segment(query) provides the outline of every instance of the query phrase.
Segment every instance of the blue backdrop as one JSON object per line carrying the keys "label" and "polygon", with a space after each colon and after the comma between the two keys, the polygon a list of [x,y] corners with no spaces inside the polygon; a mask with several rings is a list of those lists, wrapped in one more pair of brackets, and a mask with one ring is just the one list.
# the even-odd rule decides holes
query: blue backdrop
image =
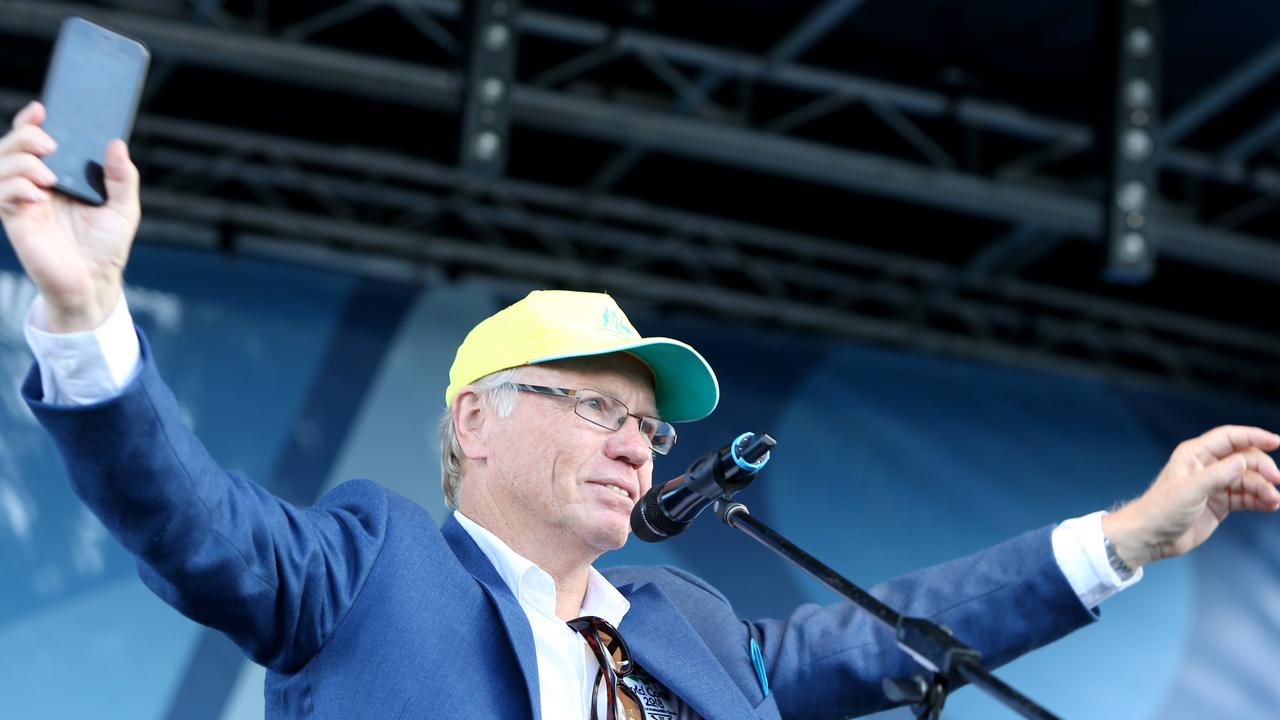
{"label": "blue backdrop", "polygon": [[[626,310],[642,333],[682,337],[704,352],[721,377],[725,400],[709,420],[680,427],[681,442],[655,473],[674,476],[698,453],[748,429],[769,431],[781,441],[770,467],[742,497],[757,515],[862,585],[968,552],[1035,526],[1094,511],[1142,491],[1178,441],[1228,420],[1280,428],[1280,409],[1248,400],[1145,389],[1096,377],[1027,371],[707,323],[692,317],[657,317],[640,306]],[[243,470],[292,501],[305,504],[345,478],[377,479],[442,516],[434,428],[453,351],[472,324],[530,289],[479,282],[403,285],[202,252],[139,246],[128,274],[130,304],[195,431],[226,466]],[[70,492],[57,454],[16,394],[30,361],[20,329],[33,293],[8,253],[0,262],[0,363],[10,388],[0,398],[0,718],[166,718],[234,720],[262,717],[261,674],[224,639],[193,624],[151,596],[137,579],[132,561]],[[1104,604],[1104,621],[1009,666],[999,674],[1067,718],[1274,718],[1280,699],[1273,668],[1280,667],[1280,517],[1234,516],[1210,544],[1190,557],[1159,564],[1132,590]],[[779,615],[803,601],[834,602],[832,594],[709,516],[676,541],[652,546],[634,542],[601,563],[664,562],[686,567],[722,588],[744,615]],[[971,689],[955,694],[947,718],[1012,716]]]}

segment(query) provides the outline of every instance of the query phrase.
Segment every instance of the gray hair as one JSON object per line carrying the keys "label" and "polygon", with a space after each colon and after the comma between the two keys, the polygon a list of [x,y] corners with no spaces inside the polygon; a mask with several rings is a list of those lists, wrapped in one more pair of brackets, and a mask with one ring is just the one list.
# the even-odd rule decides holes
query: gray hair
{"label": "gray hair", "polygon": [[[439,427],[441,459],[441,483],[445,501],[450,508],[457,510],[462,479],[461,466],[463,456],[453,421],[451,407],[446,407],[440,418]],[[484,407],[499,417],[507,417],[513,411],[518,391],[513,384],[519,368],[510,368],[487,375],[469,385],[476,391]]]}

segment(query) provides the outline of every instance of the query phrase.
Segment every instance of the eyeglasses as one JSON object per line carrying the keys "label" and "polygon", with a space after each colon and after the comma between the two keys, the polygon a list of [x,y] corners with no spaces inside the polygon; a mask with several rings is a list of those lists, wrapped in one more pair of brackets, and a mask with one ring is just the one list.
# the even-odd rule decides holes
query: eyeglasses
{"label": "eyeglasses", "polygon": [[608,680],[605,685],[607,704],[606,720],[645,720],[643,705],[638,697],[620,678],[629,675],[634,668],[629,651],[617,630],[605,620],[592,616],[583,616],[566,622],[569,627],[583,636],[595,656],[599,666],[592,691],[591,720],[598,720],[598,694],[602,681]]}
{"label": "eyeglasses", "polygon": [[676,441],[676,429],[669,423],[654,417],[631,414],[628,407],[620,400],[602,392],[590,389],[569,389],[519,383],[512,383],[517,390],[575,400],[574,413],[597,426],[610,431],[618,431],[629,417],[636,418],[640,431],[647,439],[652,450],[659,454],[667,454]]}

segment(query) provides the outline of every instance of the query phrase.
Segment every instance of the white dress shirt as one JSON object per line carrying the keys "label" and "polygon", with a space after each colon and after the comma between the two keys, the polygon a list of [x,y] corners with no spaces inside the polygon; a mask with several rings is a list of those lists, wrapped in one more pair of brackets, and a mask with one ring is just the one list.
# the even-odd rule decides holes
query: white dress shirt
{"label": "white dress shirt", "polygon": [[[542,718],[588,718],[598,663],[584,638],[556,616],[556,592],[553,578],[534,563],[515,552],[502,540],[461,513],[455,512],[455,517],[481,549],[518,600],[531,626],[536,651]],[[594,615],[618,627],[631,604],[595,568],[589,568],[587,591],[578,616]]]}
{"label": "white dress shirt", "polygon": [[[497,570],[519,602],[532,628],[537,657],[543,718],[587,718],[597,663],[584,640],[555,615],[555,585],[550,575],[509,548],[501,539],[459,513],[455,516]],[[43,299],[36,298],[23,331],[39,365],[44,401],[64,405],[90,404],[116,397],[138,372],[141,352],[124,297],[103,325],[90,331],[59,334],[47,332]],[[1100,512],[1061,522],[1051,534],[1055,559],[1083,605],[1090,608],[1142,579],[1142,569],[1125,581],[1110,567],[1105,550]],[[596,615],[617,627],[629,608],[629,602],[592,567],[580,615]]]}

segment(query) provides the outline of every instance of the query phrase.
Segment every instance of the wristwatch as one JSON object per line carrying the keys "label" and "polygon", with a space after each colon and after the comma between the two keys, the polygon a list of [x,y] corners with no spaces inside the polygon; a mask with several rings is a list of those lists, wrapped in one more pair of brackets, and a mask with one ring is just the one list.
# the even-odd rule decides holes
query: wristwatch
{"label": "wristwatch", "polygon": [[1127,581],[1136,574],[1136,570],[1130,567],[1119,555],[1110,539],[1103,533],[1103,539],[1104,547],[1107,559],[1112,569],[1115,571],[1122,581]]}

